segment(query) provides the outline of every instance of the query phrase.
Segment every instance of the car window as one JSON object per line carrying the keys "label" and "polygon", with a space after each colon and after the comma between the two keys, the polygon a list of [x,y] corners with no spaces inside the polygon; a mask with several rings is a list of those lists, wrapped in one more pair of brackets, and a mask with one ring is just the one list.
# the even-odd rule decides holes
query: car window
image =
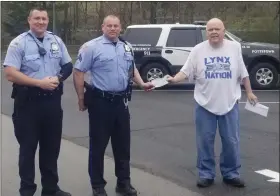
{"label": "car window", "polygon": [[196,29],[171,29],[166,45],[168,47],[193,47],[197,44],[196,33],[197,33]]}
{"label": "car window", "polygon": [[162,29],[160,28],[128,28],[125,32],[123,36],[124,39],[134,46],[156,46],[157,43],[159,39]]}
{"label": "car window", "polygon": [[206,30],[205,29],[201,29],[202,37],[203,41],[207,40]]}

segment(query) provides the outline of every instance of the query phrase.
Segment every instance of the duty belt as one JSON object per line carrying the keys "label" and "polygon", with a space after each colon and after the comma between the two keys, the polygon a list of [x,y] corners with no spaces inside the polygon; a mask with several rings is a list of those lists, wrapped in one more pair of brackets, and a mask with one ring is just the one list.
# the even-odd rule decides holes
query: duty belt
{"label": "duty belt", "polygon": [[61,83],[56,89],[52,90],[44,90],[40,88],[35,87],[31,87],[16,85],[15,89],[14,97],[12,94],[12,98],[19,97],[23,99],[31,101],[32,100],[42,100],[47,99],[60,97],[63,93],[63,86]]}
{"label": "duty belt", "polygon": [[38,89],[31,90],[29,95],[28,98],[30,100],[42,100],[46,99],[57,98],[61,96],[62,95],[62,91],[61,87],[59,87],[51,91],[44,90]]}
{"label": "duty belt", "polygon": [[122,100],[127,97],[126,91],[114,92],[108,91],[104,91],[100,89],[96,88],[92,88],[93,95],[95,95],[102,98],[106,99],[113,102],[114,101]]}

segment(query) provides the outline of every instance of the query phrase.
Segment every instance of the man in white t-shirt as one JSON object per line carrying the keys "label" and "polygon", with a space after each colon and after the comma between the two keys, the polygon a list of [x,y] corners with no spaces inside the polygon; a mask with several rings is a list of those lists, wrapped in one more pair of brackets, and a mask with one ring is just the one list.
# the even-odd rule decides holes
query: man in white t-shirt
{"label": "man in white t-shirt", "polygon": [[214,144],[216,130],[218,127],[222,142],[222,151],[220,155],[220,168],[224,183],[237,187],[244,187],[245,183],[241,180],[239,170],[241,166],[240,160],[239,129],[239,116],[238,101],[241,97],[241,82],[244,85],[248,100],[253,104],[257,103],[257,98],[252,92],[247,70],[243,61],[240,43],[224,39],[225,28],[222,21],[214,17],[208,22],[206,27],[208,40],[196,45],[191,52],[185,64],[180,71],[175,77],[168,76],[168,83],[176,83],[186,79],[195,79],[195,83],[194,98],[196,102],[196,112],[195,116],[197,148],[198,153],[197,164],[199,179],[196,186],[203,187],[207,187],[213,184],[215,176],[215,167]]}

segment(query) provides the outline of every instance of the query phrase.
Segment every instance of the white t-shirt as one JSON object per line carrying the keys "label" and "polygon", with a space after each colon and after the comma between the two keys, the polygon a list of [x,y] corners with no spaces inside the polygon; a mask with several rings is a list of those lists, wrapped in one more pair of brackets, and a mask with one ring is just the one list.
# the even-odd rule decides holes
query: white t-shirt
{"label": "white t-shirt", "polygon": [[187,75],[187,78],[191,80],[195,77],[195,84],[194,97],[198,104],[205,108],[207,110],[217,115],[224,115],[232,109],[237,100],[241,99],[241,80],[249,75],[243,61],[242,53],[240,44],[236,42],[224,39],[223,45],[219,48],[215,49],[209,44],[208,40],[196,45],[192,50],[186,62],[182,68],[181,71]]}

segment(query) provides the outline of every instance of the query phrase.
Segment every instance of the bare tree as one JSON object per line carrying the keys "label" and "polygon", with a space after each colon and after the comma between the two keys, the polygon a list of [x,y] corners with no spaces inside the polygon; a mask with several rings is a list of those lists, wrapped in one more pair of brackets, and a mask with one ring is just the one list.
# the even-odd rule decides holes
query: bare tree
{"label": "bare tree", "polygon": [[159,2],[151,1],[150,4],[150,23],[152,24],[156,24],[157,22],[157,18],[156,20],[157,14],[156,16],[156,11],[157,3]]}

